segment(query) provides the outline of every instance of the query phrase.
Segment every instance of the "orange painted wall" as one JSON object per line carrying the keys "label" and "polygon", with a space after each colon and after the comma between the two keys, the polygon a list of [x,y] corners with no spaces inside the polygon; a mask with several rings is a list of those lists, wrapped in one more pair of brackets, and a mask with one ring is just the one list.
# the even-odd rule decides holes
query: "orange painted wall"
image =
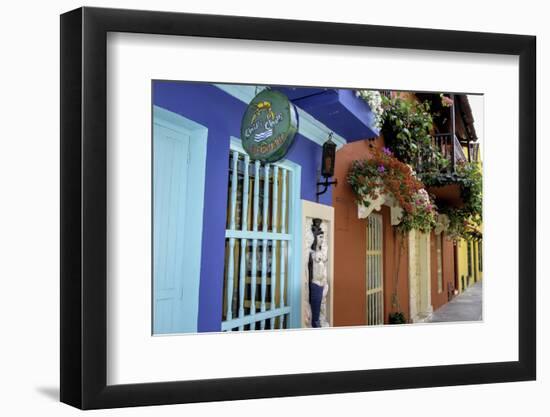
{"label": "orange painted wall", "polygon": [[437,274],[437,260],[436,243],[435,239],[439,237],[432,231],[430,240],[431,250],[431,298],[433,309],[435,310],[448,302],[448,292],[449,284],[454,290],[455,270],[454,247],[453,241],[444,236],[442,245],[443,259],[443,290],[440,294],[438,291]]}
{"label": "orange painted wall", "polygon": [[346,145],[336,152],[335,177],[339,184],[332,189],[333,204],[335,212],[334,278],[334,326],[366,325],[366,283],[365,279],[366,235],[366,220],[357,218],[356,197],[346,179],[351,162],[356,159],[370,157],[369,141],[358,141]]}
{"label": "orange painted wall", "polygon": [[[347,144],[338,151],[336,157],[335,174],[338,184],[333,190],[333,205],[335,209],[334,295],[334,326],[366,325],[366,239],[367,226],[366,220],[357,218],[356,197],[346,180],[347,174],[352,161],[358,159],[365,159],[370,157],[370,145],[377,146],[382,146],[383,142],[380,138],[373,141],[364,140]],[[391,296],[396,265],[394,260],[395,240],[393,230],[390,224],[390,215],[388,207],[383,207],[382,212],[384,223],[384,265],[385,322],[391,309]],[[408,319],[409,309],[408,284],[408,250],[406,245],[402,255],[398,284],[398,293],[402,310]]]}

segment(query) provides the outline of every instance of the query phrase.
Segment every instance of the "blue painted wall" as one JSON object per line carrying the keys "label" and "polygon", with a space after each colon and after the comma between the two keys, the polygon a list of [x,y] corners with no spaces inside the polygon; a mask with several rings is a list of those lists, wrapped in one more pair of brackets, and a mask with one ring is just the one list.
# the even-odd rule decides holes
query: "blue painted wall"
{"label": "blue painted wall", "polygon": [[355,91],[350,89],[322,89],[302,88],[276,87],[277,90],[285,94],[298,106],[319,120],[330,129],[346,139],[348,143],[358,140],[378,137],[380,132],[375,126],[376,124],[375,116],[366,102],[355,95]]}
{"label": "blue painted wall", "polygon": [[[208,131],[202,242],[201,277],[199,296],[198,331],[220,331],[222,311],[225,236],[228,169],[228,159],[231,136],[240,137],[240,125],[246,104],[210,84],[166,81],[153,81],[153,104],[183,116],[206,127]],[[301,191],[301,198],[316,202],[316,190],[317,172],[321,163],[321,147],[308,139],[298,134],[286,158],[302,166]],[[320,198],[320,203],[332,205],[332,194],[330,190]]]}

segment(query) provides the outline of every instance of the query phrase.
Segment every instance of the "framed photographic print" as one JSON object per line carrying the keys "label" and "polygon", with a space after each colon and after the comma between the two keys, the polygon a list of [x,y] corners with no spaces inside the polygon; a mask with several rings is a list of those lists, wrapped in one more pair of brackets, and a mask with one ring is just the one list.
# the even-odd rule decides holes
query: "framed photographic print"
{"label": "framed photographic print", "polygon": [[525,36],[258,18],[90,8],[83,8],[61,15],[61,401],[85,409],[516,381],[535,379],[535,242],[535,37]]}

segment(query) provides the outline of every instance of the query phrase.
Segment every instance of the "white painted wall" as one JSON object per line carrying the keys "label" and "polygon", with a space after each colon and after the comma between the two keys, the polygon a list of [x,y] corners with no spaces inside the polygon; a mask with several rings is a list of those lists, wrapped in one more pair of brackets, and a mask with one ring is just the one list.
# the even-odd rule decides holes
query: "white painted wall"
{"label": "white painted wall", "polygon": [[[82,5],[80,1],[60,0],[56,2],[7,2],[3,5],[0,42],[2,52],[0,104],[3,126],[0,149],[0,185],[2,192],[0,211],[0,273],[2,340],[0,346],[1,391],[0,415],[80,415],[76,410],[58,403],[58,358],[59,194],[59,104],[59,14]],[[315,4],[285,0],[275,2],[206,0],[198,2],[183,2],[175,0],[86,0],[85,5],[304,19],[532,34],[538,35],[539,122],[550,109],[544,97],[550,96],[550,82],[539,75],[550,71],[550,33],[543,2],[531,0],[500,3],[497,11],[493,2],[465,0],[451,14],[442,12],[442,2],[433,0],[427,1],[360,2],[345,0]],[[547,359],[539,354],[539,381],[533,382],[309,397],[103,411],[93,415],[165,416],[186,414],[196,416],[259,414],[265,417],[306,413],[321,416],[334,416],[345,410],[352,414],[367,411],[373,415],[384,413],[429,416],[462,416],[466,414],[485,415],[543,415],[549,408],[546,394],[550,388],[550,367]],[[549,352],[550,328],[546,323],[550,308],[539,295],[539,352]],[[550,248],[550,220],[539,215],[539,260]],[[550,181],[550,169],[539,163],[539,213],[544,204],[550,204],[550,193],[540,185]],[[550,281],[540,278],[539,294],[550,292]],[[540,263],[539,277],[550,276],[550,266]],[[550,145],[539,140],[539,155],[548,154]],[[26,294],[24,306],[19,296]],[[23,131],[22,126],[32,127]]]}

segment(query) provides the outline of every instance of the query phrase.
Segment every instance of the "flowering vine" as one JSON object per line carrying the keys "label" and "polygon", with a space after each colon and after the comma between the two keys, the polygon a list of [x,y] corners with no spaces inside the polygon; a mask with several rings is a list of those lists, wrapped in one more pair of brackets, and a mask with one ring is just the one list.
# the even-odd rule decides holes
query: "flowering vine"
{"label": "flowering vine", "polygon": [[447,96],[442,93],[440,93],[441,103],[442,106],[445,107],[452,107],[454,103],[454,100]]}
{"label": "flowering vine", "polygon": [[431,198],[424,188],[423,184],[416,177],[413,170],[406,164],[398,160],[388,148],[379,149],[373,147],[372,158],[364,160],[357,160],[352,163],[347,179],[358,198],[358,203],[367,207],[376,199],[382,194],[391,194],[403,210],[403,215],[400,223],[397,227],[404,232],[416,229],[427,233],[435,226],[437,213],[436,208]]}
{"label": "flowering vine", "polygon": [[375,117],[375,125],[378,130],[382,129],[383,121],[383,116],[384,110],[382,100],[382,96],[379,91],[373,90],[356,90],[356,96],[361,98],[366,101],[369,106]]}

